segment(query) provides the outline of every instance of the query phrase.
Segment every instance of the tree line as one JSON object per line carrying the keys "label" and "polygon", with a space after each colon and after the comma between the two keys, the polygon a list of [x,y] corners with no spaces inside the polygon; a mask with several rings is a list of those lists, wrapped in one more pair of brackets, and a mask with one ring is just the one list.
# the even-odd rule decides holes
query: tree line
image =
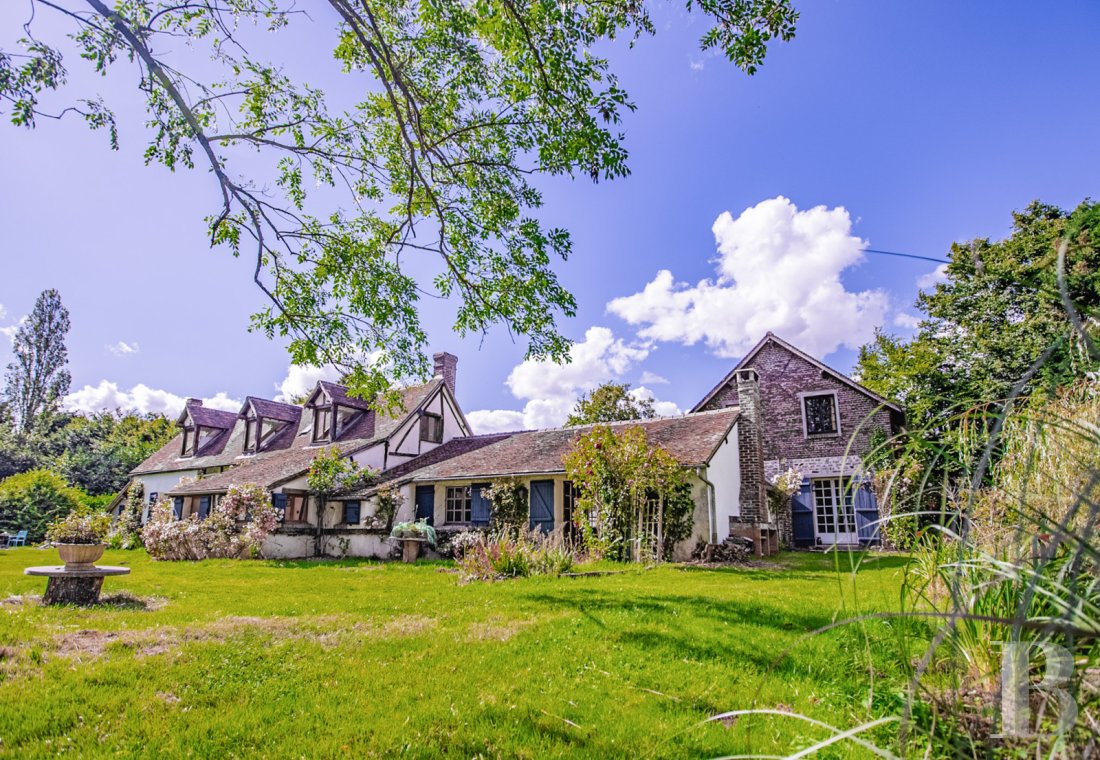
{"label": "tree line", "polygon": [[71,383],[65,339],[72,324],[57,290],[49,289],[39,294],[32,311],[16,331],[12,345],[13,360],[7,367],[0,405],[0,530],[14,531],[27,530],[30,540],[40,540],[47,522],[80,507],[103,507],[127,484],[129,472],[176,434],[174,423],[161,414],[141,414],[117,410],[85,414],[65,410],[62,405]]}

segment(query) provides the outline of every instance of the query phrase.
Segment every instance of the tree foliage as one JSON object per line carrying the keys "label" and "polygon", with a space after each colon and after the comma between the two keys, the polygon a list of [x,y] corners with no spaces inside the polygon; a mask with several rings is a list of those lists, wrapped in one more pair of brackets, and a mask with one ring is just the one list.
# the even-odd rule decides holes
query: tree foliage
{"label": "tree foliage", "polygon": [[[454,299],[457,332],[483,332],[498,324],[528,339],[528,356],[564,360],[569,344],[557,331],[557,318],[575,313],[574,298],[559,284],[553,265],[572,250],[567,231],[541,222],[539,176],[566,175],[609,180],[629,173],[620,118],[635,107],[599,50],[605,41],[655,32],[648,6],[635,0],[416,2],[409,0],[327,0],[302,9],[287,0],[129,0],[110,6],[101,0],[30,0],[33,14],[19,52],[0,52],[0,103],[15,124],[32,128],[40,117],[74,112],[118,142],[118,126],[109,104],[87,97],[52,113],[43,101],[68,81],[61,41],[34,38],[36,19],[48,15],[70,26],[76,53],[98,72],[131,75],[144,98],[152,135],[144,158],[173,170],[198,166],[210,172],[217,187],[207,222],[210,240],[254,261],[254,278],[270,305],[253,317],[256,330],[288,338],[294,362],[343,366],[354,390],[367,399],[388,388],[391,380],[429,374],[418,307],[422,293]],[[712,22],[700,41],[751,74],[762,63],[770,41],[792,39],[798,15],[788,0],[692,0],[687,4]],[[296,80],[249,50],[264,50],[268,32],[305,24],[312,15],[335,28],[330,49],[359,98],[350,106],[335,107],[321,90]],[[420,282],[409,260],[429,256],[415,271],[435,270]],[[328,50],[300,48],[300,57],[328,55]]]}
{"label": "tree foliage", "polygon": [[0,482],[0,528],[10,533],[27,530],[29,542],[38,542],[44,539],[47,528],[51,523],[64,517],[82,506],[84,494],[78,489],[71,487],[59,474],[46,470],[39,469],[13,475]]}
{"label": "tree foliage", "polygon": [[[689,536],[694,505],[685,471],[673,456],[660,446],[649,444],[643,427],[635,426],[615,431],[607,425],[598,425],[578,437],[564,461],[567,476],[578,493],[574,513],[587,549],[597,555],[622,560],[630,559],[648,549],[654,549],[657,557],[667,558],[677,542]],[[644,546],[654,538],[647,525],[639,530],[640,521],[645,520],[655,504],[659,514],[661,545],[654,547]]]}
{"label": "tree foliage", "polygon": [[[1100,357],[1087,343],[1097,335],[1100,304],[1100,205],[1086,201],[1071,213],[1036,201],[1014,216],[1013,233],[1002,241],[983,239],[952,246],[951,263],[946,266],[946,281],[919,295],[916,305],[923,315],[917,335],[907,341],[880,332],[873,343],[861,349],[858,368],[863,384],[904,404],[911,423],[922,424],[980,405],[1004,403],[1018,382],[1024,396],[1038,390],[1045,395],[1100,368]],[[1063,239],[1067,244],[1064,265],[1059,266],[1058,248]],[[1082,315],[1084,330],[1075,328],[1073,314]],[[1065,286],[1065,298],[1060,285],[1060,275]]]}
{"label": "tree foliage", "polygon": [[567,426],[603,423],[653,418],[655,414],[652,399],[634,397],[630,392],[630,384],[607,382],[599,386],[590,392],[581,395],[566,422]]}
{"label": "tree foliage", "polygon": [[63,305],[57,290],[49,289],[40,294],[29,317],[16,331],[12,344],[14,359],[7,368],[4,396],[17,429],[25,433],[56,412],[62,399],[70,388],[71,376],[67,369],[68,359],[65,338],[70,328],[69,313]]}
{"label": "tree foliage", "polygon": [[882,395],[899,400],[906,408],[907,432],[897,440],[878,447],[874,462],[876,494],[891,514],[885,533],[900,547],[911,543],[922,523],[952,521],[978,487],[989,483],[1004,442],[1003,422],[1014,405],[1053,398],[1061,388],[1100,370],[1100,355],[1096,349],[1100,303],[1100,205],[1085,201],[1071,213],[1036,201],[1014,216],[1012,235],[1000,241],[981,239],[953,246],[943,282],[919,295],[916,306],[923,314],[917,334],[908,341],[881,332],[860,351],[858,370],[862,382]]}

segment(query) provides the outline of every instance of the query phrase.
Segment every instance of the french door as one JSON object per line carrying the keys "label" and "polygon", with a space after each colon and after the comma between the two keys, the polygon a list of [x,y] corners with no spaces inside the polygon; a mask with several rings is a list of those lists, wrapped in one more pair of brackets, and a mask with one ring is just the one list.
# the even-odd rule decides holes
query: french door
{"label": "french door", "polygon": [[812,480],[814,503],[816,536],[820,544],[858,544],[858,536],[854,505],[854,494],[848,478],[825,478]]}

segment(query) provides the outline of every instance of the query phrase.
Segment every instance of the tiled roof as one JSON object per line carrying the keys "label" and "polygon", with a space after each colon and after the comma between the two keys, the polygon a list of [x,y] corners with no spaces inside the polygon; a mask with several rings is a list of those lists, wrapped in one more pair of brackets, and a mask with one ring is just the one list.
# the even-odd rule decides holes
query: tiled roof
{"label": "tiled roof", "polygon": [[257,414],[265,418],[295,423],[299,423],[303,407],[250,396],[246,399],[244,409],[250,405],[254,408]]}
{"label": "tiled roof", "polygon": [[[589,430],[594,426],[520,432],[507,435],[500,440],[441,460],[410,469],[401,479],[424,481],[562,472],[564,468],[562,460],[580,434]],[[739,415],[736,408],[649,420],[612,423],[612,428],[643,427],[650,443],[659,445],[675,457],[683,466],[701,466],[706,464],[728,433]]]}
{"label": "tiled roof", "polygon": [[[211,448],[206,446],[199,457],[180,458],[181,442],[179,434],[130,473],[136,475],[158,472],[187,471],[226,466],[252,466],[275,459],[284,458],[283,465],[265,464],[263,471],[256,471],[256,477],[267,471],[277,470],[282,471],[297,468],[296,472],[303,472],[308,469],[310,461],[322,447],[311,445],[312,414],[301,414],[297,425],[290,425],[290,431],[282,433],[262,451],[250,457],[243,456],[244,436],[244,421],[231,414],[236,423],[216,454],[203,454]],[[393,416],[368,412],[334,444],[346,452],[358,450],[385,439],[411,414],[415,412],[442,384],[441,380],[435,379],[427,383],[401,390],[405,410]],[[219,475],[204,479],[204,483],[212,482]]]}
{"label": "tiled roof", "polygon": [[385,471],[376,482],[365,488],[348,495],[355,497],[362,497],[370,495],[382,484],[402,479],[418,470],[485,447],[517,434],[518,433],[497,433],[456,438],[410,460]]}
{"label": "tiled roof", "polygon": [[353,397],[348,395],[346,387],[332,382],[321,380],[319,385],[334,403],[348,407],[366,410],[370,408],[369,402],[365,399]]}
{"label": "tiled roof", "polygon": [[237,415],[231,412],[208,408],[201,405],[201,402],[195,403],[188,400],[186,409],[195,425],[227,430],[232,429],[237,419]]}

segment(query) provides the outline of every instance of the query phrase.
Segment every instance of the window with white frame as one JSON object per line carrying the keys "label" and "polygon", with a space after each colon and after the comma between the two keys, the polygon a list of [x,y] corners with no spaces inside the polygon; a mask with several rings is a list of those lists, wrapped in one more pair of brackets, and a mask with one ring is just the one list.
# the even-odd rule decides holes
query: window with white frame
{"label": "window with white frame", "polygon": [[815,436],[836,435],[840,432],[838,419],[836,394],[832,392],[802,394],[802,406],[805,436]]}
{"label": "window with white frame", "polygon": [[469,523],[472,519],[472,490],[470,486],[462,486],[458,487],[447,487],[445,503],[446,504],[445,517],[447,523]]}

